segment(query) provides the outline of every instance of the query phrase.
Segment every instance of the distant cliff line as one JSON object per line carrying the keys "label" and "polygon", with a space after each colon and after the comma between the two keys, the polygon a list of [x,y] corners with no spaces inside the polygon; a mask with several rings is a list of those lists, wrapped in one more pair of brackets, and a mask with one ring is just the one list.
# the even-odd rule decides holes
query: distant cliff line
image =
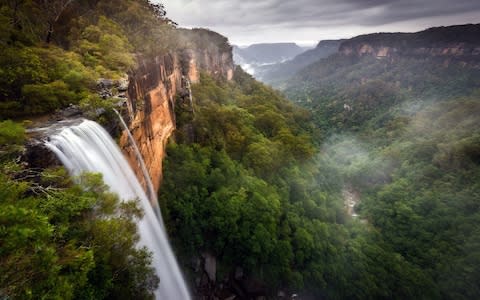
{"label": "distant cliff line", "polygon": [[437,27],[414,33],[378,33],[363,35],[344,41],[339,48],[339,53],[345,55],[366,56],[374,56],[378,58],[392,57],[396,55],[409,56],[433,56],[442,57],[447,56],[467,58],[471,56],[476,56],[480,55],[480,24],[467,24],[444,27]]}

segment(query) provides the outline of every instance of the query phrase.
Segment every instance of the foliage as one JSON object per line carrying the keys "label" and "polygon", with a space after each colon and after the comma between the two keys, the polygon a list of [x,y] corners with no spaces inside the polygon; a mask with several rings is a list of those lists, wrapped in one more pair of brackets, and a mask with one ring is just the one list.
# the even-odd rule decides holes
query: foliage
{"label": "foliage", "polygon": [[[478,130],[479,69],[460,59],[414,55],[381,58],[335,55],[306,67],[285,85],[287,95],[306,109],[301,109],[237,68],[233,82],[221,82],[202,74],[200,84],[193,85],[194,109],[181,96],[175,112],[177,123],[176,142],[169,145],[160,197],[172,239],[187,263],[201,251],[213,252],[219,263],[218,278],[227,278],[240,265],[248,276],[268,284],[272,296],[279,288],[317,299],[479,299],[479,230],[480,134]],[[179,49],[231,49],[227,39],[206,29],[176,30],[161,5],[144,0],[54,1],[32,1],[14,0],[0,2],[0,194],[0,297],[12,299],[52,298],[81,299],[152,298],[158,281],[151,268],[148,250],[135,248],[138,238],[134,221],[142,216],[134,202],[122,203],[108,191],[98,175],[84,175],[82,188],[72,182],[63,170],[32,171],[12,162],[25,138],[23,126],[5,119],[48,113],[73,103],[95,111],[111,108],[111,101],[98,98],[95,81],[100,77],[120,77],[137,65],[137,60]],[[461,41],[476,43],[478,26],[428,30],[420,35],[402,35],[400,40],[392,39],[393,35],[379,34],[350,40],[352,48],[366,39],[376,47],[387,42],[400,49]],[[360,220],[350,218],[345,211],[342,190],[349,185],[361,195]]]}
{"label": "foliage", "polygon": [[24,142],[25,138],[25,129],[20,125],[11,121],[12,120],[6,120],[8,121],[4,121],[0,122],[0,146],[13,145],[17,144],[21,144]]}
{"label": "foliage", "polygon": [[214,49],[218,49],[222,52],[230,52],[232,48],[229,43],[227,38],[221,35],[216,32],[203,28],[193,28],[192,30],[180,29],[178,31],[178,45],[180,48],[195,49],[209,49],[210,51]]}
{"label": "foliage", "polygon": [[[368,40],[374,47],[389,45],[398,41],[398,49],[411,54],[384,58],[349,56],[338,54],[317,62],[300,71],[287,85],[286,93],[303,106],[313,111],[316,123],[329,138],[323,141],[321,158],[331,161],[343,182],[361,196],[361,202],[357,207],[357,212],[378,235],[372,247],[381,246],[413,268],[405,279],[410,280],[404,286],[413,292],[416,288],[411,280],[422,280],[424,285],[418,298],[457,299],[479,298],[478,275],[471,267],[478,264],[478,253],[471,248],[476,242],[478,233],[479,209],[477,203],[479,174],[479,134],[478,130],[479,98],[478,69],[470,58],[451,58],[447,60],[434,56],[414,55],[409,52],[412,45],[438,45],[474,35],[475,26],[467,30],[461,27],[427,30],[422,36],[386,34],[363,36],[351,40],[342,46],[354,47]],[[385,286],[380,289],[384,292],[389,289]],[[362,298],[369,298],[368,294],[363,294]],[[376,290],[371,284],[368,289]]]}
{"label": "foliage", "polygon": [[152,56],[176,49],[179,35],[166,17],[163,5],[152,3],[146,0],[89,1],[79,0],[31,1],[13,0],[0,3],[0,50],[2,54],[0,58],[0,119],[21,117],[49,113],[72,104],[88,102],[96,92],[95,81],[100,77],[114,78],[124,77],[137,63],[134,51],[140,55]]}
{"label": "foliage", "polygon": [[287,102],[277,93],[257,82],[238,68],[233,83],[217,82],[203,74],[200,84],[193,85],[195,117],[187,104],[177,106],[177,119],[180,123],[176,136],[176,142],[168,146],[160,197],[170,233],[183,258],[194,256],[200,251],[208,251],[214,254],[221,270],[217,276],[226,277],[240,265],[249,276],[266,282],[273,293],[277,287],[309,294],[316,298],[422,298],[424,287],[432,287],[433,283],[420,269],[383,243],[381,235],[373,229],[361,228],[359,223],[349,219],[345,214],[341,192],[343,186],[342,173],[335,169],[332,160],[326,157],[315,157],[311,137],[318,134],[312,129],[308,113]]}
{"label": "foliage", "polygon": [[[79,33],[80,37],[70,41],[75,52],[79,53],[82,57],[83,64],[96,70],[101,76],[110,77],[118,76],[127,71],[135,65],[135,61],[131,52],[132,48],[120,26],[103,16],[101,16],[96,25],[90,25],[85,28]],[[80,20],[79,23],[85,23],[85,21]]]}
{"label": "foliage", "polygon": [[74,96],[75,96],[68,88],[66,84],[62,81],[55,81],[47,84],[42,84],[24,85],[22,89],[22,94],[27,100],[27,105],[28,109],[26,111],[27,114],[36,114],[51,111],[58,107],[65,106],[69,103],[77,102]]}
{"label": "foliage", "polygon": [[[475,201],[478,197],[478,181],[480,174],[478,140],[479,135],[475,120],[480,108],[477,96],[455,99],[425,109],[416,114],[405,134],[376,155],[394,156],[398,166],[392,170],[391,180],[375,187],[366,186],[367,196],[361,208],[375,226],[381,230],[385,240],[408,260],[422,267],[425,273],[434,278],[438,285],[438,290],[444,298],[466,299],[478,296],[478,290],[471,288],[477,280],[473,274],[467,271],[469,266],[463,258],[467,256],[465,250],[471,240],[475,238],[477,225],[480,220],[479,208]],[[458,281],[459,274],[464,274],[464,279]],[[443,276],[447,272],[452,276]],[[476,255],[472,253],[471,258]]]}
{"label": "foliage", "polygon": [[63,168],[40,170],[26,168],[24,164],[17,164],[14,159],[22,152],[25,139],[25,129],[19,124],[9,120],[0,122],[0,294],[10,299],[35,299],[39,298],[66,299],[82,299],[127,298],[151,299],[159,281],[152,267],[150,254],[146,248],[137,248],[138,236],[136,222],[142,215],[142,211],[136,207],[136,201],[120,202],[117,195],[110,193],[99,174],[84,174],[74,180],[82,185],[73,183],[71,178]]}
{"label": "foliage", "polygon": [[422,105],[431,101],[442,101],[455,97],[466,95],[480,87],[479,74],[478,68],[465,67],[461,61],[452,61],[446,65],[444,60],[435,56],[425,57],[400,56],[393,59],[388,58],[380,59],[373,57],[365,57],[345,56],[338,54],[310,65],[301,71],[286,84],[285,92],[290,98],[303,106],[312,110],[315,114],[316,124],[326,131],[337,130],[360,130],[368,121],[372,126],[383,127],[393,118],[392,109],[398,109],[397,105],[409,101],[411,105]]}
{"label": "foliage", "polygon": [[72,52],[68,52],[50,45],[48,48],[26,47],[19,49],[8,48],[0,66],[0,72],[2,76],[2,93],[0,97],[0,105],[3,109],[1,117],[11,117],[21,115],[33,115],[51,112],[58,108],[67,106],[72,103],[76,103],[92,94],[92,91],[97,73],[81,64],[79,55]]}
{"label": "foliage", "polygon": [[13,157],[18,156],[18,151],[21,151],[26,138],[25,128],[20,124],[14,122],[10,120],[0,121],[0,164],[13,158]]}
{"label": "foliage", "polygon": [[[0,180],[0,294],[11,299],[32,299],[40,297],[46,298],[79,299],[130,298],[151,299],[158,282],[153,270],[150,266],[151,256],[145,248],[139,249],[135,246],[139,238],[136,230],[135,219],[140,218],[139,210],[130,208],[136,203],[119,203],[117,196],[108,192],[99,175],[83,175],[81,179],[82,187],[72,184],[64,170],[47,170],[41,174],[7,163],[2,163],[2,174]],[[27,178],[36,178],[37,182],[24,180]]]}

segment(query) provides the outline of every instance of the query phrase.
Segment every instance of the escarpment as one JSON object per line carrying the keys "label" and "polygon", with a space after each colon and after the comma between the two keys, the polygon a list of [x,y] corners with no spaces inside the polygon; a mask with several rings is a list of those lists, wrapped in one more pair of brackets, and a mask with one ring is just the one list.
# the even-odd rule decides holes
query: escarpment
{"label": "escarpment", "polygon": [[421,57],[451,58],[463,61],[468,61],[473,60],[480,55],[480,24],[432,28],[416,33],[379,33],[359,36],[346,41],[341,44],[339,51],[342,55],[363,57],[361,56],[373,56],[379,59],[386,58],[392,58],[398,56]]}
{"label": "escarpment", "polygon": [[[188,80],[194,84],[200,80],[200,73],[204,72],[219,79],[232,80],[234,67],[230,46],[216,45],[212,43],[207,47],[192,49],[184,49],[151,58],[140,58],[138,68],[129,74],[128,98],[126,102],[127,110],[127,123],[146,165],[156,191],[158,190],[162,177],[162,162],[165,155],[165,147],[168,140],[175,128],[175,100],[178,94],[185,91]],[[134,151],[129,142],[127,132],[123,132],[120,139],[120,145],[137,174],[138,178],[142,179],[141,170]]]}

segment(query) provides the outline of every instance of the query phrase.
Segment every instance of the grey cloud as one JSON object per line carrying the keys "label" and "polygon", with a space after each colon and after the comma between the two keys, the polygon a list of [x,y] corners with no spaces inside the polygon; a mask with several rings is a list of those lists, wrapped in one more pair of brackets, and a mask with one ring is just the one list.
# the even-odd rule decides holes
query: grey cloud
{"label": "grey cloud", "polygon": [[375,15],[367,19],[361,20],[360,24],[375,25],[379,25],[402,21],[414,20],[421,18],[447,16],[477,11],[479,21],[480,23],[480,1],[459,0],[455,1],[448,0],[422,1],[408,0],[406,1],[397,1],[385,6],[385,10],[380,14]]}
{"label": "grey cloud", "polygon": [[[355,27],[359,30],[380,27],[390,27],[384,25],[406,22],[413,23],[430,18],[441,17],[447,17],[452,21],[452,16],[456,16],[455,23],[463,23],[462,15],[468,14],[471,19],[476,17],[480,23],[480,1],[476,0],[337,0],[185,0],[157,0],[165,4],[168,16],[183,26],[194,27],[206,27],[214,30],[221,29],[225,31],[231,39],[245,39],[246,33],[251,33],[248,39],[253,39],[255,28],[260,39],[272,36],[282,36],[283,40],[294,40],[295,37],[288,37],[284,34],[298,30],[316,28],[320,31],[330,31],[334,28],[351,28]],[[403,31],[411,29],[399,27],[397,31]]]}

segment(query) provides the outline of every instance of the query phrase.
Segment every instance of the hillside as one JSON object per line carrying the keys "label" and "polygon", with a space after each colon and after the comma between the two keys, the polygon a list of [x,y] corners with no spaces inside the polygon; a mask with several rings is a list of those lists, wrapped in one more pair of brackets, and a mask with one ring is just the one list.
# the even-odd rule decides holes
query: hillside
{"label": "hillside", "polygon": [[[480,25],[463,25],[443,28],[435,28],[412,34],[375,34],[357,37],[342,43],[338,52],[327,59],[319,61],[304,68],[285,84],[285,92],[290,98],[315,111],[319,121],[330,127],[352,127],[363,123],[374,115],[378,115],[406,99],[426,103],[463,95],[468,95],[480,87],[479,83],[480,40],[477,35]],[[330,123],[332,119],[340,120],[347,113],[352,115],[338,124]],[[345,109],[348,105],[352,111]],[[437,39],[438,35],[444,39]]]}
{"label": "hillside", "polygon": [[479,274],[468,266],[479,266],[478,253],[470,248],[478,241],[479,233],[478,179],[480,174],[479,122],[480,96],[480,44],[479,25],[462,25],[429,29],[418,33],[386,33],[361,36],[343,42],[338,53],[306,67],[287,83],[285,93],[297,103],[311,111],[318,127],[327,138],[322,145],[323,156],[332,158],[343,182],[347,183],[347,190],[356,193],[359,203],[354,208],[355,214],[381,233],[383,244],[400,255],[408,262],[418,267],[429,282],[422,293],[425,298],[448,299],[466,299],[479,297],[477,281]]}
{"label": "hillside", "polygon": [[407,55],[412,56],[432,55],[435,56],[466,56],[479,55],[479,44],[480,24],[456,25],[455,26],[431,28],[417,33],[382,33],[359,36],[346,41],[341,46],[339,52],[348,55],[364,55],[373,54],[378,57],[386,57],[397,54],[403,56]]}
{"label": "hillside", "polygon": [[294,76],[296,72],[313,63],[319,60],[327,57],[337,52],[343,40],[326,40],[324,41],[320,41],[317,46],[313,49],[308,50],[287,61],[278,63],[271,65],[260,66],[260,67],[256,69],[255,76],[259,80],[275,87],[280,87],[288,79]]}
{"label": "hillside", "polygon": [[[165,166],[165,176],[159,199],[166,204],[169,227],[185,267],[201,297],[207,298],[216,297],[224,299],[233,296],[248,298],[263,295],[270,297],[280,294],[300,294],[304,299],[333,298],[362,298],[388,296],[400,299],[422,296],[426,286],[434,288],[420,268],[383,245],[381,235],[349,217],[344,209],[342,196],[343,180],[330,157],[317,157],[314,143],[323,140],[312,126],[310,113],[293,105],[276,92],[259,83],[238,68],[232,82],[217,82],[206,76],[202,78],[201,84],[192,86],[195,116],[187,100],[177,113],[178,127],[175,137],[176,143],[169,144]],[[198,268],[198,263],[208,265],[207,273]],[[195,257],[194,263],[190,263],[189,257]],[[351,262],[360,265],[352,269]],[[395,284],[399,279],[403,285]]]}
{"label": "hillside", "polygon": [[294,43],[264,43],[262,44],[254,44],[244,47],[233,46],[233,57],[236,64],[241,66],[251,74],[256,74],[264,66],[266,66],[281,63],[288,60],[305,51],[306,49],[301,47]]}
{"label": "hillside", "polygon": [[244,48],[234,47],[234,55],[239,57],[244,63],[255,64],[267,64],[280,62],[291,58],[303,52],[305,50],[303,48],[294,43],[265,43],[263,44],[254,44]]}

